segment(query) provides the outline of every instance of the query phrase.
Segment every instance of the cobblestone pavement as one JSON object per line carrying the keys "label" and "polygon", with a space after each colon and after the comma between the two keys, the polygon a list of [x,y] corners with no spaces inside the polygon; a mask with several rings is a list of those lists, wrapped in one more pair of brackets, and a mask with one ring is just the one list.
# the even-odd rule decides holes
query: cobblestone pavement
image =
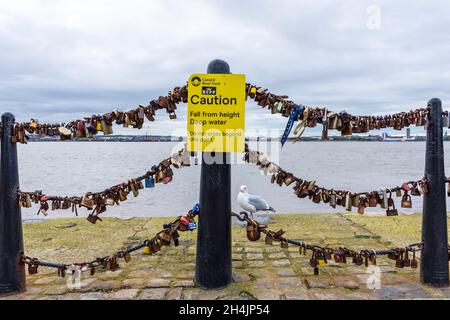
{"label": "cobblestone pavement", "polygon": [[[284,249],[275,243],[271,246],[265,245],[264,239],[254,242],[247,241],[243,226],[234,225],[232,253],[233,265],[233,282],[226,288],[218,290],[206,290],[196,287],[193,281],[195,266],[195,233],[181,233],[180,247],[165,247],[155,255],[134,254],[130,263],[120,262],[121,269],[114,272],[109,271],[99,272],[91,277],[87,271],[76,282],[70,275],[60,279],[52,269],[39,268],[39,274],[27,277],[27,292],[5,297],[1,299],[79,299],[84,300],[107,299],[296,299],[422,299],[430,298],[446,299],[450,297],[450,288],[433,288],[419,283],[419,269],[396,269],[393,261],[383,257],[377,257],[377,267],[370,267],[339,264],[332,262],[320,268],[320,275],[315,276],[309,264],[310,256],[300,255],[297,247],[293,246]],[[90,257],[98,251],[112,251],[118,247],[107,243],[113,239],[118,240],[124,246],[140,241],[159,229],[163,222],[171,219],[156,218],[150,219],[135,218],[124,223],[120,220],[111,218],[104,221],[101,228],[113,227],[118,231],[100,234],[82,220],[73,219],[72,228],[66,219],[24,226],[25,246],[34,255],[59,261],[79,260],[80,255]],[[273,230],[284,228],[287,237],[318,244],[343,245],[354,248],[380,248],[398,245],[393,239],[388,240],[370,231],[367,226],[353,221],[351,215],[320,214],[316,215],[276,215],[268,226]],[[52,243],[54,238],[57,245],[67,237],[78,237],[83,233],[83,250],[67,245],[53,247]],[[376,218],[387,224],[398,224],[409,217],[399,217],[386,222],[387,217],[366,217],[374,226]],[[410,229],[412,243],[420,234]],[[379,288],[373,288],[375,279],[380,279]],[[407,225],[419,224],[419,217]],[[97,241],[103,237],[104,247]],[[64,232],[73,228],[78,232]],[[57,228],[66,225],[67,229]]]}

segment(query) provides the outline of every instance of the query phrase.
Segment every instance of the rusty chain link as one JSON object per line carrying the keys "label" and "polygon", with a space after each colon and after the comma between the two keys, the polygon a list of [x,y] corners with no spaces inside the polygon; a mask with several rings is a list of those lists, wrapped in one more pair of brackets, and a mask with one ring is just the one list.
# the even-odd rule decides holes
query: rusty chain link
{"label": "rusty chain link", "polygon": [[315,180],[308,181],[297,177],[283,169],[277,164],[269,160],[262,152],[250,150],[246,144],[244,159],[245,162],[259,166],[261,171],[266,175],[272,174],[271,182],[276,183],[280,186],[284,185],[288,186],[295,183],[293,189],[298,198],[308,198],[315,203],[328,203],[334,208],[337,206],[343,206],[347,211],[351,211],[355,206],[360,214],[364,213],[365,208],[379,206],[387,211],[387,215],[398,215],[392,195],[394,192],[398,197],[402,197],[401,203],[401,207],[408,208],[412,208],[412,203],[411,196],[419,196],[428,192],[427,179],[426,177],[416,181],[408,181],[397,187],[382,189],[378,191],[364,192],[353,192],[344,190],[332,189],[328,189],[317,185]]}
{"label": "rusty chain link", "polygon": [[[411,125],[422,126],[426,125],[428,112],[428,108],[422,107],[406,112],[402,112],[381,116],[373,116],[369,115],[357,116],[342,112],[336,112],[330,111],[326,108],[311,107],[302,105],[297,105],[286,96],[274,94],[265,88],[246,83],[246,99],[250,98],[263,108],[269,108],[272,114],[279,113],[285,117],[290,117],[296,109],[294,120],[300,122],[295,131],[303,132],[305,128],[312,128],[319,124],[323,125],[322,139],[328,139],[328,130],[333,129],[340,131],[343,136],[351,135],[355,133],[365,133],[371,130],[389,128],[400,130]],[[140,105],[136,108],[125,111],[114,110],[102,115],[98,114],[67,122],[54,124],[42,123],[35,119],[25,122],[15,122],[13,129],[13,143],[27,143],[28,137],[27,133],[34,133],[40,136],[59,136],[63,140],[75,138],[90,138],[102,131],[105,135],[113,133],[112,124],[141,129],[145,120],[154,121],[156,115],[155,110],[165,109],[171,119],[176,119],[175,111],[180,102],[186,103],[188,99],[188,88],[186,84],[170,90],[168,95],[155,98],[146,106]],[[444,121],[444,126],[449,126],[449,112],[445,110],[442,114]]]}
{"label": "rusty chain link", "polygon": [[39,266],[58,269],[58,276],[64,277],[67,270],[74,271],[78,269],[82,271],[90,271],[90,275],[94,275],[98,267],[102,267],[107,270],[114,271],[118,270],[120,266],[117,260],[122,258],[126,262],[130,262],[132,253],[143,248],[145,254],[151,254],[159,252],[163,246],[170,246],[172,242],[176,246],[180,245],[178,241],[179,236],[178,231],[193,231],[196,227],[194,218],[199,214],[199,207],[197,203],[185,216],[180,216],[172,222],[164,225],[164,229],[157,233],[153,238],[145,240],[138,244],[130,246],[125,249],[117,251],[114,255],[100,257],[90,261],[82,262],[76,262],[69,264],[59,263],[44,261],[34,257],[22,255],[21,261],[28,266],[28,270],[29,274],[37,274]]}
{"label": "rusty chain link", "polygon": [[88,192],[83,196],[54,196],[42,194],[42,191],[26,192],[18,190],[17,194],[19,206],[27,208],[32,207],[33,204],[39,204],[39,209],[37,214],[47,215],[47,210],[67,209],[71,208],[74,213],[78,216],[77,207],[83,207],[89,210],[93,210],[87,219],[92,223],[96,223],[96,221],[101,219],[98,215],[106,211],[108,206],[118,205],[127,200],[127,196],[131,193],[137,198],[140,189],[154,187],[155,183],[161,183],[166,184],[172,181],[173,173],[172,167],[177,168],[181,168],[185,166],[190,166],[190,154],[184,147],[169,158],[163,160],[157,165],[153,166],[150,171],[139,177],[130,179],[126,182],[111,187],[101,192]]}
{"label": "rusty chain link", "polygon": [[[369,266],[369,262],[376,266],[376,257],[382,255],[387,255],[389,259],[396,260],[395,266],[399,268],[409,267],[414,268],[418,268],[418,263],[416,257],[416,253],[422,249],[423,243],[414,243],[404,247],[391,248],[385,249],[368,249],[354,250],[344,247],[339,247],[335,248],[327,246],[323,247],[318,245],[309,244],[305,242],[291,239],[284,236],[285,231],[281,229],[275,232],[267,228],[267,225],[261,224],[255,220],[248,217],[246,211],[239,214],[232,212],[232,216],[236,217],[239,221],[247,222],[246,232],[247,238],[251,241],[257,241],[261,238],[261,234],[266,235],[265,242],[267,245],[271,245],[275,242],[280,242],[281,248],[286,248],[291,244],[299,247],[299,253],[303,255],[307,255],[307,251],[311,251],[312,256],[310,260],[310,265],[314,270],[314,274],[318,275],[320,266],[322,266],[332,259],[337,263],[347,263],[347,258],[351,258],[352,263],[356,265],[362,265]],[[412,259],[409,258],[409,254],[412,254]]]}

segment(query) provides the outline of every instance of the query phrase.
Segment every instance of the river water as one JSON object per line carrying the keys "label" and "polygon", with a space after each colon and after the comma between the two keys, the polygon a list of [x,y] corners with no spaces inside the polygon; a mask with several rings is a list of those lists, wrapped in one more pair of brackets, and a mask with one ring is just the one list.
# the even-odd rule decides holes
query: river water
{"label": "river water", "polygon": [[[25,191],[43,190],[45,194],[60,195],[82,195],[88,191],[101,191],[108,187],[145,173],[153,165],[183,146],[173,142],[39,142],[18,146],[19,165],[21,189]],[[380,187],[393,187],[409,180],[416,180],[424,176],[425,142],[351,142],[304,142],[293,144],[288,142],[278,154],[272,148],[272,156],[284,169],[308,180],[316,180],[317,185],[331,188],[351,190],[356,192],[376,190]],[[155,188],[141,190],[139,197],[129,196],[129,200],[118,206],[108,208],[104,216],[116,216],[124,218],[135,216],[171,216],[183,214],[198,200],[199,192],[200,165],[196,166],[192,165],[175,171],[174,179],[169,185],[157,184]],[[288,213],[331,212],[344,208],[332,209],[328,204],[316,204],[307,199],[298,199],[293,193],[291,188],[270,183],[270,176],[261,175],[256,165],[242,164],[232,164],[232,206],[234,210],[240,210],[235,200],[241,184],[247,185],[250,193],[261,195],[273,207],[279,212]],[[413,197],[413,209],[400,208],[400,198],[395,202],[400,212],[411,213],[421,211],[422,201],[421,197]],[[22,210],[23,219],[42,218],[36,216],[38,207]],[[73,215],[70,210],[49,211],[48,217],[69,217]],[[446,155],[450,153],[450,143],[444,143]],[[450,161],[446,162],[446,173],[450,171]],[[86,215],[85,209],[79,209],[80,215]]]}

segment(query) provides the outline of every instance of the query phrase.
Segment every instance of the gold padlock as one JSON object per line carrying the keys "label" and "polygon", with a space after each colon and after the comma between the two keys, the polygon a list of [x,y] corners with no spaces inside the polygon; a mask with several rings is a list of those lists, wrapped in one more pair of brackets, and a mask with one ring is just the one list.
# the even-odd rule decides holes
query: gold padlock
{"label": "gold padlock", "polygon": [[101,122],[101,126],[103,130],[102,130],[104,135],[108,135],[113,134],[113,132],[112,125],[108,124],[104,118]]}
{"label": "gold padlock", "polygon": [[96,130],[99,131],[103,131],[102,123],[101,121],[97,121],[96,124]]}
{"label": "gold padlock", "polygon": [[404,208],[410,208],[412,207],[412,203],[411,196],[406,192],[405,192],[402,198],[401,203],[401,207]]}
{"label": "gold padlock", "polygon": [[347,211],[351,211],[352,209],[352,197],[350,192],[349,191],[346,195],[345,202],[345,208]]}

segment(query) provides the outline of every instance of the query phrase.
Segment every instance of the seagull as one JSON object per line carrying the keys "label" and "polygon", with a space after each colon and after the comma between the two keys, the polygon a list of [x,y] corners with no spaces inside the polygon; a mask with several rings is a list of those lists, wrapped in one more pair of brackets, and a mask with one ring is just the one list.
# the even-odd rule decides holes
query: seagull
{"label": "seagull", "polygon": [[253,213],[256,213],[258,211],[270,211],[275,212],[275,210],[271,207],[269,205],[266,201],[259,196],[250,194],[249,195],[247,186],[243,185],[240,187],[240,191],[237,197],[238,204],[239,204],[241,208],[251,213],[251,214],[253,218]]}

